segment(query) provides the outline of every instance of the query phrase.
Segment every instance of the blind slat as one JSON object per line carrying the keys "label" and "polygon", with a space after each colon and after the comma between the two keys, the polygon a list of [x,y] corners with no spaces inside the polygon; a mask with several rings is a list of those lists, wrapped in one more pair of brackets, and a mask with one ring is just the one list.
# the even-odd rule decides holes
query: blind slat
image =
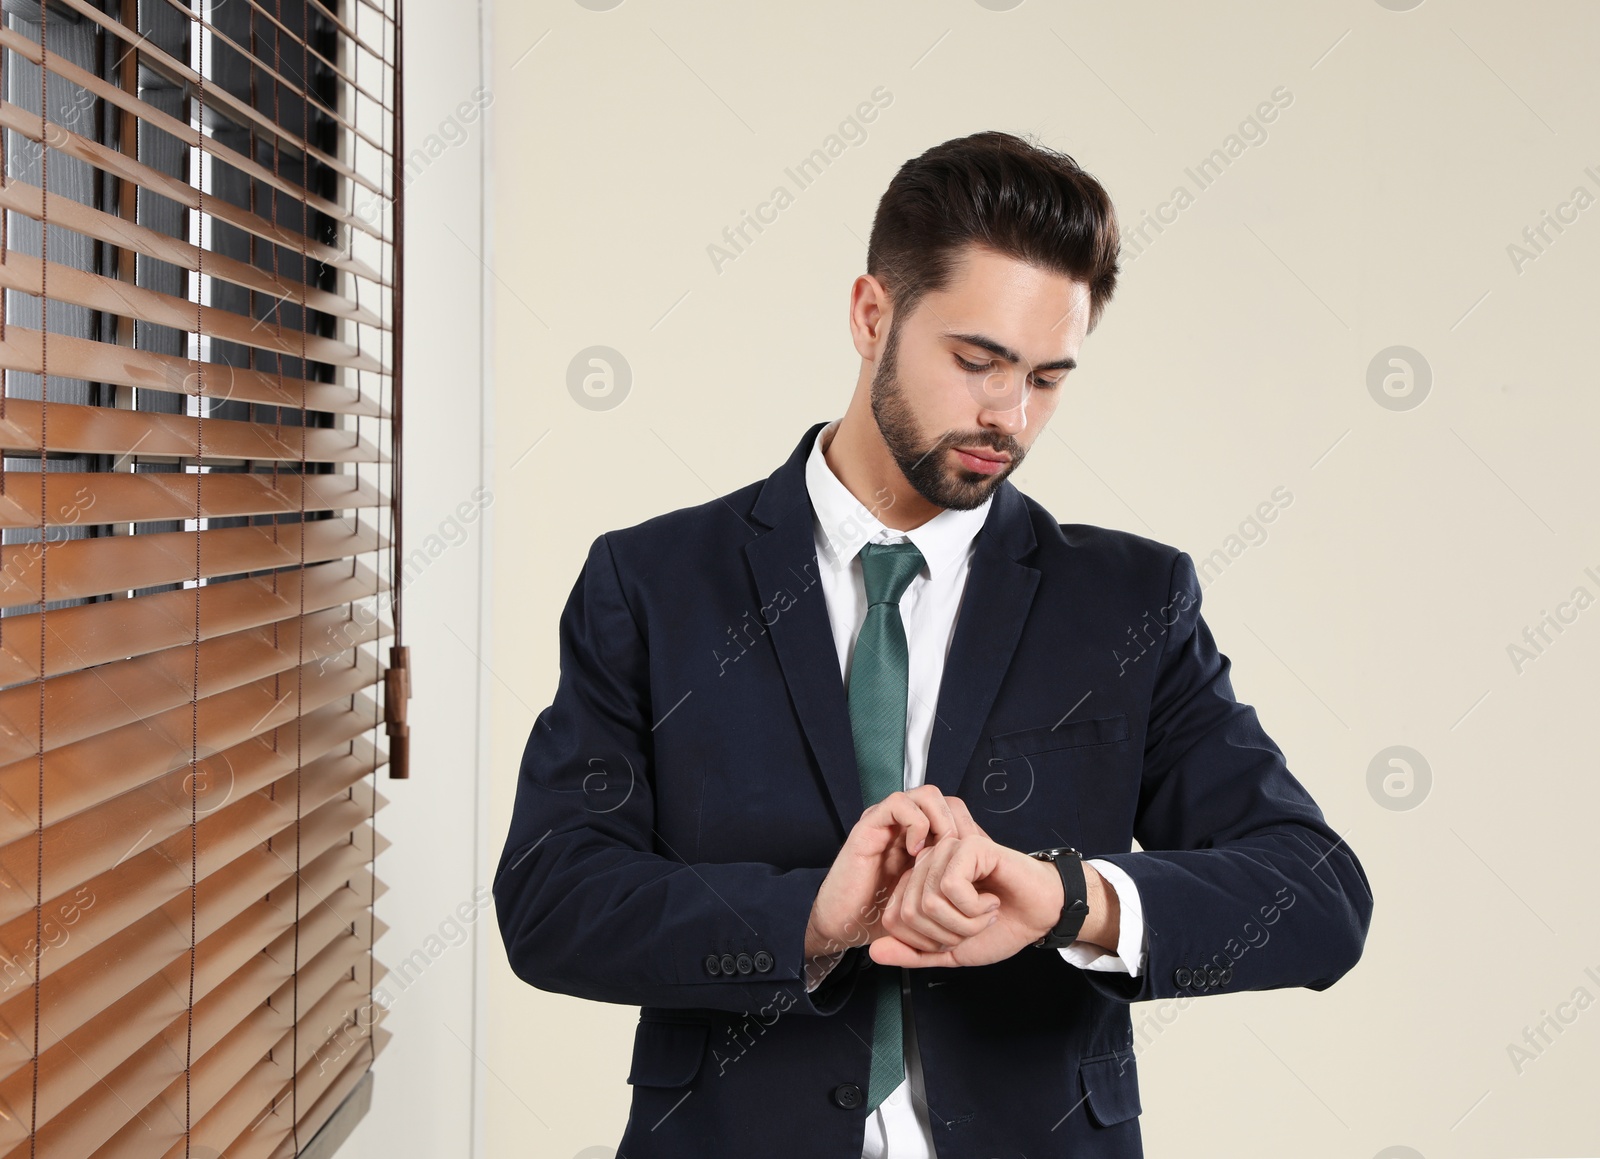
{"label": "blind slat", "polygon": [[[58,402],[46,404],[24,399],[9,399],[0,422],[0,447],[7,451],[38,451],[44,449],[45,423],[48,419],[49,452],[195,457],[202,453],[207,464],[232,460],[252,461],[374,463],[384,461],[377,447],[351,430],[285,425],[280,427],[232,419],[126,410]],[[27,488],[26,473],[10,472],[6,490]],[[84,522],[88,512],[80,511],[68,524]],[[31,481],[36,491],[39,484],[37,477]]]}
{"label": "blind slat", "polygon": [[[94,899],[89,909],[74,896],[74,910],[79,920],[70,924],[70,935],[39,958],[39,969],[47,975],[152,914],[160,914],[175,906],[180,906],[186,932],[189,912],[187,880],[174,892],[171,865],[161,865],[162,857],[145,858],[108,884],[102,893],[95,894],[92,885],[78,894]],[[295,863],[291,851],[299,845],[339,839],[364,822],[376,809],[376,800],[340,796],[321,805],[277,834],[272,850],[263,852],[261,856],[277,862],[291,873]],[[0,926],[0,958],[30,971],[37,928],[33,911]],[[238,856],[216,855],[202,870],[199,888],[203,897],[224,888],[251,855]],[[56,925],[66,931],[70,915],[56,919]],[[114,893],[109,886],[127,884],[127,893]],[[31,973],[23,972],[20,983],[30,980]]]}
{"label": "blind slat", "polygon": [[[48,1024],[41,1024],[41,1045],[45,1050],[163,970],[180,968],[187,978],[190,947],[187,897],[156,911],[120,931],[99,946],[58,967],[43,968],[44,978],[38,989],[52,1014]],[[234,922],[262,950],[294,923],[292,885],[286,889],[287,898],[271,893],[293,877],[295,868],[264,852],[240,859],[209,881],[197,930],[202,957],[212,936],[229,931]],[[301,849],[316,854],[303,863],[300,879],[310,896],[328,896],[343,882],[353,879],[389,843],[364,823],[346,832],[301,834]],[[9,989],[18,991],[0,1003],[0,1013],[11,1026],[32,1026],[34,986],[20,982]],[[0,1037],[0,1054],[9,1072],[30,1062],[32,1043],[22,1036]],[[387,929],[379,919],[374,928]],[[40,962],[48,967],[48,954]]]}
{"label": "blind slat", "polygon": [[141,596],[137,601],[110,600],[49,611],[47,632],[41,626],[40,613],[7,616],[0,627],[0,688],[39,678],[42,632],[46,671],[53,676],[194,641],[197,621],[201,640],[282,619],[300,609],[314,612],[368,598],[380,599],[390,586],[364,564],[341,560],[273,573],[265,577],[237,579]]}
{"label": "blind slat", "polygon": [[[327,1120],[393,1036],[392,1032],[382,1025],[386,1015],[380,1010],[372,1029],[357,1049],[345,1070],[336,1075],[330,1070],[311,1082],[309,1073],[317,1066],[310,1063],[296,1080],[302,1084],[299,1094],[315,1093],[316,1087],[321,1087],[323,1092],[308,1110],[301,1112],[297,1118],[296,1129],[302,1142],[313,1137],[316,1129]],[[292,1138],[281,1142],[274,1154],[292,1159],[295,1153]],[[299,1105],[305,1106],[303,1098]]]}
{"label": "blind slat", "polygon": [[[195,1052],[200,1055],[235,1032],[254,1010],[273,1001],[292,1000],[297,946],[303,979],[312,995],[331,993],[339,976],[364,963],[371,950],[366,921],[341,918],[333,908],[319,907],[273,943],[223,972],[214,968],[195,979]],[[186,1028],[189,993],[187,970],[181,978],[159,975],[42,1056],[40,1068],[38,1122],[43,1125],[66,1111],[76,1116],[99,1114],[96,1102],[118,1098],[138,1105],[139,1092],[123,1086],[108,1089],[101,1077],[112,1076],[142,1052],[170,1050],[171,1035]],[[32,1075],[25,1069],[0,1082],[0,1097],[8,1104],[32,1094]],[[0,1119],[0,1146],[11,1147],[27,1138],[26,1122]],[[346,886],[334,891],[338,900],[356,901],[356,891]]]}
{"label": "blind slat", "polygon": [[[37,42],[8,30],[0,30],[0,43],[36,65],[45,59],[50,72],[120,109],[133,113],[152,127],[159,129],[189,148],[204,148],[215,157],[266,185],[305,201],[331,216],[342,219],[345,215],[343,207],[304,189],[299,189],[266,166],[239,152],[213,134],[202,135],[192,126],[87,71],[55,52],[42,52]],[[383,147],[368,138],[369,143],[378,148]]]}
{"label": "blind slat", "polygon": [[[233,1159],[275,1159],[295,1156],[295,1127],[300,1124],[300,1147],[306,1142],[337,1107],[369,1067],[390,1032],[378,1025],[370,1036],[351,1052],[351,1060],[324,1085],[322,1096],[304,1105],[297,1125],[287,1068],[274,1060],[263,1060],[204,1121],[194,1128],[194,1145],[208,1147]],[[184,1155],[184,1143],[176,1143],[161,1159],[181,1159]]]}
{"label": "blind slat", "polygon": [[0,791],[10,796],[10,807],[0,811],[0,841],[15,840],[38,826],[38,782],[42,762],[51,822],[55,823],[168,772],[189,766],[196,747],[207,755],[290,724],[300,717],[371,686],[382,679],[378,659],[357,653],[357,663],[347,666],[304,665],[279,681],[261,681],[200,701],[198,728],[191,730],[193,714],[188,706],[53,750],[35,758],[0,766]]}
{"label": "blind slat", "polygon": [[48,555],[46,598],[50,600],[81,598],[192,580],[196,574],[208,578],[321,562],[382,550],[388,543],[376,530],[357,520],[332,519],[265,527],[243,527],[64,540],[42,547],[36,542],[0,546],[0,606],[39,601],[41,557]]}
{"label": "blind slat", "polygon": [[[248,122],[339,175],[362,184],[375,193],[383,193],[384,189],[368,176],[312,145],[283,124],[272,121],[266,114],[251,107],[228,91],[213,84],[206,89],[207,107],[219,113],[226,111],[237,124]],[[139,47],[142,64],[174,81],[180,86],[200,86],[203,79],[182,62],[157,46],[83,0],[59,0],[80,14],[99,25],[128,48]],[[382,233],[361,222],[361,227],[377,236]],[[298,196],[309,197],[309,193],[302,189]]]}
{"label": "blind slat", "polygon": [[[128,862],[159,856],[162,844],[178,834],[186,838],[194,814],[210,861],[238,856],[243,850],[213,854],[215,845],[281,829],[277,816],[284,806],[280,801],[262,804],[254,799],[281,777],[292,777],[296,754],[310,777],[360,776],[381,765],[383,759],[372,742],[356,739],[374,726],[370,700],[362,697],[364,712],[335,705],[306,720],[293,751],[272,750],[269,738],[256,738],[190,767],[186,765],[113,799],[47,826],[43,834],[51,907],[65,907],[80,887]],[[32,833],[0,847],[0,866],[15,886],[0,894],[0,924],[31,910],[37,893],[38,833]],[[118,832],[123,819],[144,827],[138,853],[106,840]],[[175,856],[186,862],[187,848],[179,848]],[[301,801],[308,808],[317,801]]]}
{"label": "blind slat", "polygon": [[312,475],[284,472],[277,473],[195,472],[51,472],[47,487],[32,486],[14,477],[7,491],[0,495],[0,527],[35,528],[40,524],[40,492],[45,490],[50,524],[103,524],[187,519],[200,518],[221,518],[374,508],[388,504],[388,498],[354,474]]}
{"label": "blind slat", "polygon": [[[364,930],[330,942],[313,956],[302,956],[299,970],[293,969],[293,946],[289,946],[291,969],[274,971],[268,968],[239,976],[240,983],[196,1000],[194,1023],[193,1111],[197,1119],[209,1110],[225,1089],[240,1080],[268,1049],[295,1025],[291,1014],[298,975],[302,1000],[322,1019],[354,1005],[349,1001],[354,985],[348,976],[355,959],[371,951]],[[54,1108],[51,1117],[39,1116],[39,1140],[75,1153],[87,1153],[131,1122],[141,1129],[138,1154],[162,1154],[167,1143],[151,1137],[164,1124],[181,1138],[184,1122],[187,1013],[160,1029],[159,1035],[90,1087],[68,1106]],[[316,1026],[310,1011],[300,1022],[302,1036]],[[257,992],[278,973],[278,984]],[[177,1085],[175,1106],[171,1103],[174,1081]],[[362,985],[357,1002],[367,996]]]}
{"label": "blind slat", "polygon": [[[46,1000],[55,999],[49,1024],[39,1026],[45,1049],[165,969],[189,970],[189,898],[185,896],[169,903],[55,973],[46,972],[41,991]],[[294,865],[265,854],[244,857],[210,880],[203,896],[207,906],[196,914],[202,956],[211,937],[236,925],[258,939],[253,948],[266,949],[286,928],[274,924],[286,901],[271,894],[278,886],[288,891],[288,928],[293,928]],[[365,823],[352,831],[302,842],[307,851],[324,847],[301,868],[301,889],[310,896],[330,896],[345,880],[353,880],[388,843]],[[29,987],[0,1006],[11,1026],[32,1026],[35,995]],[[0,1047],[9,1069],[28,1066],[33,1053],[28,1034],[20,1033]],[[374,920],[374,931],[388,928],[379,920]],[[77,988],[86,980],[92,989]],[[12,1058],[21,1049],[21,1061]]]}
{"label": "blind slat", "polygon": [[[225,255],[204,251],[200,247],[69,198],[56,197],[49,204],[50,223],[114,246],[158,260],[178,268],[200,273],[273,298],[300,302],[317,311],[383,329],[383,318],[351,298],[294,281]],[[12,210],[35,221],[45,221],[44,190],[26,181],[12,180],[0,188],[0,208]],[[18,40],[33,44],[0,27],[0,44],[8,45]]]}
{"label": "blind slat", "polygon": [[[313,91],[308,90],[297,75],[287,76],[278,68],[267,65],[261,56],[255,55],[254,65],[265,76],[272,78],[286,94],[307,99],[328,122],[343,129],[375,149],[383,150],[384,144],[322,102]],[[343,82],[347,93],[362,95],[381,103],[380,99],[361,86],[334,61],[330,61],[290,28],[257,6],[256,11],[268,17],[267,21],[289,35],[296,47],[304,47],[305,55],[322,63]],[[196,14],[177,0],[164,0],[168,6],[180,12],[210,33],[216,42],[226,45],[245,56],[253,55],[217,25]]]}
{"label": "blind slat", "polygon": [[[392,111],[382,96],[359,84],[354,76],[339,66],[338,60],[332,60],[314,47],[310,47],[307,52],[310,57],[326,65],[346,83],[350,92],[358,93],[386,112]],[[374,50],[368,45],[334,13],[328,11],[325,7],[318,5],[319,10],[340,33],[348,39],[352,47],[363,49],[373,60],[382,60],[384,54]],[[262,21],[272,25],[291,38],[298,40],[298,34],[258,0],[247,0],[249,6]],[[385,148],[381,143],[372,142],[376,148]],[[371,141],[364,133],[363,139]]]}
{"label": "blind slat", "polygon": [[[190,359],[52,332],[48,343],[51,374],[213,400],[248,402],[368,417],[389,418],[388,413],[380,404],[357,388],[265,372],[224,363]],[[38,375],[43,367],[41,331],[8,322],[0,339],[0,368]]]}
{"label": "blind slat", "polygon": [[[0,125],[35,143],[48,146],[198,212],[202,209],[200,194],[191,184],[136,161],[127,155],[56,124],[49,125],[48,136],[41,130],[39,114],[0,98]],[[204,212],[267,241],[275,242],[294,252],[306,251],[311,257],[380,286],[389,285],[379,273],[360,259],[314,238],[307,238],[254,213],[216,198],[207,198]]]}
{"label": "blind slat", "polygon": [[[32,687],[23,685],[0,692],[0,763],[11,763],[134,723],[155,719],[166,710],[209,698],[314,663],[325,669],[344,651],[389,635],[392,629],[381,619],[352,618],[342,606],[219,637],[194,646],[182,646],[60,677]],[[49,725],[41,731],[41,702]],[[197,665],[203,673],[195,684]]]}
{"label": "blind slat", "polygon": [[199,325],[202,332],[226,341],[286,356],[311,358],[329,365],[386,374],[388,369],[375,357],[350,344],[281,324],[281,313],[273,323],[213,306],[199,305],[175,295],[131,285],[123,281],[53,261],[43,261],[22,251],[12,250],[0,267],[0,287],[36,296],[43,293],[47,277],[50,299],[178,330]]}
{"label": "blind slat", "polygon": [[[294,1043],[311,1029],[306,1021],[276,1036],[277,1022],[269,1012],[257,1012],[236,1036],[197,1061],[187,1083],[180,1067],[165,1091],[126,1122],[118,1134],[93,1154],[98,1159],[157,1159],[173,1147],[182,1155],[186,1098],[191,1098],[200,1110],[212,1110],[221,1105],[226,1094],[248,1079],[264,1053],[271,1052],[272,1069],[287,1077]],[[310,1122],[319,1096],[331,1088],[343,1072],[339,1067],[324,1068],[315,1056],[295,1073],[294,1094],[299,1100],[301,1123]],[[315,1008],[319,1021],[339,1012],[353,993],[365,998],[365,990],[346,980]],[[358,1061],[379,1018],[353,1025],[341,1033],[353,1040],[339,1060]],[[123,1117],[108,1105],[105,1121]],[[292,1114],[295,1104],[292,1099],[282,1109]]]}

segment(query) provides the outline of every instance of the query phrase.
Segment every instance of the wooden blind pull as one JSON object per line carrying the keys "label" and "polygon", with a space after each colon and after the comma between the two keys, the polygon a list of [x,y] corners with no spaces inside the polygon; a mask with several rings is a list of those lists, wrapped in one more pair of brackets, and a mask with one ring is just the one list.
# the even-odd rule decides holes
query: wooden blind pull
{"label": "wooden blind pull", "polygon": [[389,666],[385,673],[385,717],[386,731],[389,737],[389,775],[391,779],[409,779],[409,729],[406,720],[406,703],[410,695],[409,660],[409,646],[395,645],[390,648]]}

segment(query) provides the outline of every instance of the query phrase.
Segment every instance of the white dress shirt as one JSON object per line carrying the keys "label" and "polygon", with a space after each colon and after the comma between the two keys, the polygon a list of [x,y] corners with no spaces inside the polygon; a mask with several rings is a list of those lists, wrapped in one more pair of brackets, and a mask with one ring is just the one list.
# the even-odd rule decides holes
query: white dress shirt
{"label": "white dress shirt", "polygon": [[[899,605],[908,645],[909,677],[904,786],[908,790],[924,784],[927,753],[945,660],[950,646],[977,536],[986,519],[992,499],[972,510],[947,509],[906,533],[885,527],[873,511],[857,500],[835,475],[822,454],[838,426],[837,419],[819,432],[806,465],[806,481],[813,509],[819,575],[847,689],[850,658],[868,606],[858,550],[864,543],[914,542],[925,562],[906,588]],[[902,989],[906,1078],[867,1119],[862,1159],[931,1159],[935,1155],[907,985]],[[1058,950],[1066,961],[1080,968],[1140,974],[1145,950],[1141,904],[1133,881],[1115,865],[1099,859],[1089,861],[1115,889],[1122,909],[1116,954],[1082,941]]]}

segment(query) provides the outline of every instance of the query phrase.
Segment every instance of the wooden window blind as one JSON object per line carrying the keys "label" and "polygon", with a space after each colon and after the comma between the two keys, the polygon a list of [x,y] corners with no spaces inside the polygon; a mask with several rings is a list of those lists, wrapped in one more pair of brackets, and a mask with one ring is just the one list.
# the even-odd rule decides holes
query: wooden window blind
{"label": "wooden window blind", "polygon": [[370,1087],[370,1069],[387,1033],[371,994],[384,971],[375,958],[380,771],[406,776],[406,651],[400,643],[401,18],[398,0],[4,0],[0,25],[0,975],[0,1157],[292,1157]]}

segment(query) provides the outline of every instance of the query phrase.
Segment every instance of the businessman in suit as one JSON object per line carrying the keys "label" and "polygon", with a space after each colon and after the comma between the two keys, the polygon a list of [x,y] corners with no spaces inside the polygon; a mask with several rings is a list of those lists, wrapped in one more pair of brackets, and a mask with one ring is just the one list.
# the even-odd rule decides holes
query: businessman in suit
{"label": "businessman in suit", "polygon": [[641,1007],[630,1071],[632,1109],[618,1153],[631,1159],[749,1155],[880,1159],[1142,1155],[1131,1002],[1283,987],[1328,988],[1360,959],[1373,903],[1366,875],[1229,681],[1229,665],[1200,614],[1199,579],[1187,552],[1131,533],[1061,522],[1008,481],[1051,417],[1084,342],[1116,286],[1118,237],[1109,197],[1072,159],[998,132],[937,145],[901,168],[880,202],[848,317],[862,369],[843,417],[811,426],[768,479],[594,539],[561,617],[558,691],[529,734],[494,892],[498,922],[515,974],[543,990]]}

